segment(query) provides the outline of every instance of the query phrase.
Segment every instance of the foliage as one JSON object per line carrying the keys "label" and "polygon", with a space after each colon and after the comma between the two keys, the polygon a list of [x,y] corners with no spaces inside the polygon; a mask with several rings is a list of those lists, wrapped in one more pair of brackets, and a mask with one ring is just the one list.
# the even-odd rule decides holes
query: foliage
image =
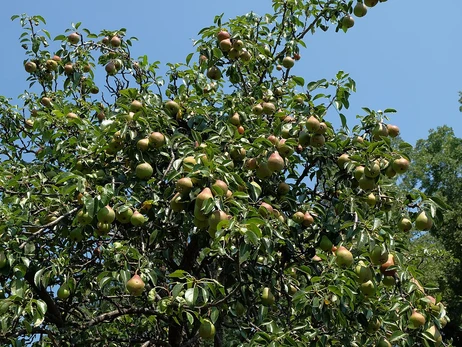
{"label": "foliage", "polygon": [[443,125],[435,130],[430,130],[428,138],[417,141],[413,154],[413,164],[404,181],[405,187],[418,186],[427,194],[436,196],[448,205],[448,209],[439,225],[430,231],[440,240],[446,249],[450,251],[455,259],[449,260],[444,271],[446,279],[438,282],[446,294],[445,298],[450,308],[450,316],[456,326],[462,324],[462,299],[460,293],[460,279],[462,274],[460,264],[462,257],[462,251],[460,245],[462,241],[462,220],[460,214],[462,206],[462,183],[460,179],[462,172],[462,139],[456,137],[452,128]]}
{"label": "foliage", "polygon": [[[444,305],[431,305],[416,277],[419,273],[408,250],[409,235],[397,226],[404,216],[413,220],[422,210],[434,218],[440,201],[396,186],[395,169],[405,170],[411,145],[390,139],[385,123],[394,110],[376,111],[365,108],[359,124],[350,130],[346,123],[349,95],[355,91],[355,81],[342,71],[333,78],[309,82],[295,74],[306,35],[333,25],[347,31],[341,18],[352,11],[352,1],[274,1],[274,13],[261,16],[250,13],[224,23],[216,16],[214,25],[201,30],[196,53],[188,55],[185,63],[170,64],[166,79],[158,75],[159,63],[130,57],[130,47],[136,38],[127,38],[125,29],[93,33],[77,24],[54,39],[61,47],[52,54],[43,17],[17,16],[24,30],[20,42],[26,49],[30,88],[21,96],[25,103],[20,107],[1,97],[0,170],[1,265],[0,334],[1,344],[24,345],[80,346],[89,343],[107,346],[167,346],[210,345],[214,345],[291,346],[370,346],[385,338],[400,346],[435,345],[426,329],[443,324],[446,313]],[[414,308],[427,319],[423,326],[415,330],[408,322]],[[342,128],[334,129],[329,119],[339,114]],[[227,41],[223,27],[233,36]]]}

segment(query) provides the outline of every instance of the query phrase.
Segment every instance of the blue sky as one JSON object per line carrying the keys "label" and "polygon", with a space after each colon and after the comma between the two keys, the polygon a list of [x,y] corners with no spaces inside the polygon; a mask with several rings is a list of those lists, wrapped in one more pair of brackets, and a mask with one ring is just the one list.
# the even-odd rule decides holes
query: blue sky
{"label": "blue sky", "polygon": [[[356,19],[356,24],[347,34],[321,31],[306,39],[307,48],[302,50],[302,58],[292,71],[308,81],[324,78],[331,79],[339,69],[348,72],[356,82],[358,91],[350,100],[351,107],[345,113],[351,123],[364,106],[375,109],[395,108],[399,111],[389,121],[400,126],[403,139],[413,144],[417,139],[427,137],[428,130],[445,124],[452,127],[458,137],[462,137],[462,115],[458,110],[458,91],[462,89],[462,52],[460,22],[462,11],[462,1],[457,0],[447,1],[437,6],[435,1],[425,0],[390,0],[371,9],[365,17]],[[192,42],[201,28],[212,25],[214,16],[225,12],[224,20],[251,11],[262,14],[271,10],[271,0],[199,1],[153,1],[141,0],[134,2],[115,0],[109,2],[80,0],[74,4],[62,2],[42,4],[38,1],[2,1],[0,5],[0,30],[2,34],[2,53],[0,57],[0,94],[14,99],[27,88],[27,73],[23,70],[24,51],[18,42],[21,29],[17,21],[11,22],[10,17],[15,14],[41,14],[47,21],[47,29],[53,37],[64,32],[74,22],[82,22],[82,26],[91,30],[128,28],[128,36],[137,36],[140,41],[135,43],[132,53],[135,57],[146,54],[151,61],[172,62],[184,61],[187,54],[193,51]],[[336,123],[337,119],[328,119]]]}

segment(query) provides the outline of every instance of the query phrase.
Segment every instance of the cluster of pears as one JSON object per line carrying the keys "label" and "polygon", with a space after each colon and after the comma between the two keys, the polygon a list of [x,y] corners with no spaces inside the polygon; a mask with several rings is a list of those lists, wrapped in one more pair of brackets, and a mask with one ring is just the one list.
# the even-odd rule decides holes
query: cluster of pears
{"label": "cluster of pears", "polygon": [[[229,197],[231,193],[226,182],[222,180],[218,179],[210,187],[206,187],[195,197],[194,204],[194,225],[200,229],[207,229],[210,236],[214,239],[218,224],[222,221],[227,220],[232,217],[222,210],[215,210],[212,212],[204,212],[204,203],[215,196],[225,198]],[[175,212],[181,212],[187,208],[187,202],[190,200],[189,195],[194,186],[194,182],[192,178],[188,177],[182,177],[176,181],[176,192],[170,202],[171,209]],[[183,161],[183,165],[188,164],[196,164],[194,157],[187,158]]]}
{"label": "cluster of pears", "polygon": [[300,131],[299,136],[299,144],[303,147],[309,146],[320,148],[318,147],[323,147],[326,141],[325,134],[327,130],[327,124],[324,122],[319,120],[316,116],[312,115],[312,116],[308,117],[305,124],[306,130]]}
{"label": "cluster of pears", "polygon": [[[363,17],[367,14],[368,8],[371,8],[375,6],[380,2],[385,2],[388,0],[359,0],[356,4],[353,9],[353,14],[357,17]],[[346,16],[342,18],[342,24],[345,28],[349,28],[353,27],[355,23],[354,19],[351,15],[347,14]]]}
{"label": "cluster of pears", "polygon": [[[97,221],[96,232],[99,236],[103,236],[108,234],[111,229],[112,223],[117,219],[118,222],[122,224],[127,224],[129,223],[134,226],[139,226],[143,225],[146,221],[144,215],[139,212],[128,207],[119,209],[122,212],[115,212],[111,206],[107,205],[100,209],[97,213]],[[76,217],[77,221],[81,226],[85,226],[91,224],[94,219],[83,209],[78,211]]]}

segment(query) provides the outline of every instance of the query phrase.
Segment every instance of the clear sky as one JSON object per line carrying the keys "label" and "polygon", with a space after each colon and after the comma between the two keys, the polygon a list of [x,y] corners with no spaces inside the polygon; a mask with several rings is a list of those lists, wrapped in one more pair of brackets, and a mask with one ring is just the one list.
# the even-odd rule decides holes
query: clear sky
{"label": "clear sky", "polygon": [[[358,91],[350,100],[351,108],[345,113],[352,122],[363,106],[375,109],[395,108],[399,112],[392,117],[391,122],[399,126],[404,140],[414,144],[417,139],[427,137],[428,130],[445,124],[452,127],[458,137],[462,137],[462,115],[459,111],[458,91],[462,89],[462,33],[461,29],[462,1],[458,0],[436,2],[432,0],[390,0],[371,9],[365,17],[356,19],[356,25],[346,34],[330,30],[326,33],[321,31],[306,39],[307,47],[301,51],[302,58],[296,65],[293,72],[308,81],[333,77],[338,70],[348,71],[357,84]],[[204,0],[195,1],[181,0],[159,1],[146,0],[130,1],[113,0],[109,2],[94,0],[80,0],[76,2],[46,2],[23,0],[23,1],[0,1],[0,30],[2,37],[0,60],[0,94],[14,99],[27,88],[26,74],[22,65],[25,56],[18,39],[21,29],[18,21],[11,22],[10,17],[15,14],[42,15],[47,21],[47,29],[53,37],[63,33],[74,22],[82,22],[82,26],[96,33],[101,29],[118,29],[124,27],[128,29],[127,36],[137,36],[140,41],[135,43],[131,53],[135,57],[146,54],[150,61],[173,62],[183,62],[187,54],[193,51],[192,42],[201,28],[212,25],[214,16],[224,12],[224,20],[251,11],[262,14],[271,10],[271,0],[240,0],[226,1]]]}

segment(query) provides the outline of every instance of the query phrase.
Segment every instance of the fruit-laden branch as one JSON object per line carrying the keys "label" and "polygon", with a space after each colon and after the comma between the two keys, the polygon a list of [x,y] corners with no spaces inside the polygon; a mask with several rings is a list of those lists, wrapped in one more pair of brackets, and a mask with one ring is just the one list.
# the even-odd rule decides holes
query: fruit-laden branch
{"label": "fruit-laden branch", "polygon": [[112,321],[117,318],[124,315],[137,314],[153,315],[162,320],[167,321],[165,317],[159,314],[156,310],[147,308],[136,308],[130,307],[132,308],[124,308],[108,312],[100,315],[94,318],[86,323],[80,327],[83,330],[87,329],[102,322],[107,321]]}
{"label": "fruit-laden branch", "polygon": [[[25,241],[21,244],[19,248],[21,249],[25,247],[25,245],[35,238],[41,235],[47,229],[56,225],[63,219],[72,214],[76,212],[79,208],[75,208],[62,215],[53,221],[40,227],[40,229],[35,232]],[[28,228],[28,225],[24,227]],[[35,226],[29,226],[32,227],[37,227]]]}

